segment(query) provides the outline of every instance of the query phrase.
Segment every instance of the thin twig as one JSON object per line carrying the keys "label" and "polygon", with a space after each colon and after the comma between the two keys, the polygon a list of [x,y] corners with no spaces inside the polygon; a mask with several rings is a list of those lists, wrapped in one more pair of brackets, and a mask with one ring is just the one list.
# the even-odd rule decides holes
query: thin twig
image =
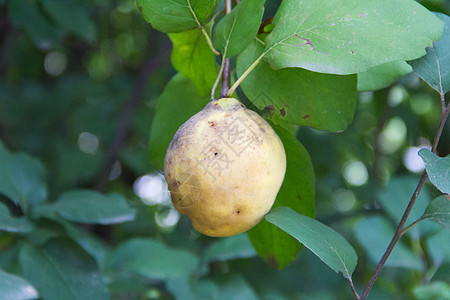
{"label": "thin twig", "polygon": [[143,94],[147,86],[148,79],[153,73],[157,69],[166,62],[169,51],[169,43],[165,40],[161,45],[157,52],[150,57],[143,64],[135,85],[130,95],[123,108],[116,127],[114,138],[108,148],[108,151],[105,159],[95,187],[98,191],[103,192],[109,176],[112,167],[121,149],[128,138],[130,132],[133,116],[136,108],[140,102]]}
{"label": "thin twig", "polygon": [[[223,62],[222,63],[223,67],[222,74],[222,85],[220,93],[220,98],[226,97],[227,94],[230,88],[230,59],[228,58],[222,57]],[[225,15],[229,14],[231,11],[232,7],[231,0],[225,0]]]}
{"label": "thin twig", "polygon": [[409,230],[423,220],[422,216],[421,218],[418,219],[402,230],[400,236],[402,236]]}
{"label": "thin twig", "polygon": [[[393,249],[396,244],[401,237],[404,232],[403,229],[405,223],[416,200],[422,188],[427,177],[426,169],[422,174],[421,178],[416,188],[404,213],[393,237],[387,249],[375,269],[360,298],[360,300],[365,300],[369,293],[382,269]],[[445,94],[440,93],[441,98],[441,102],[443,103],[441,116],[439,125],[433,144],[432,148],[432,152],[435,153],[445,124],[447,119],[450,112],[450,102],[446,108],[445,103]]]}
{"label": "thin twig", "polygon": [[360,299],[358,294],[354,286],[353,282],[351,278],[347,279],[349,280],[349,283],[354,296],[356,300],[359,300]]}

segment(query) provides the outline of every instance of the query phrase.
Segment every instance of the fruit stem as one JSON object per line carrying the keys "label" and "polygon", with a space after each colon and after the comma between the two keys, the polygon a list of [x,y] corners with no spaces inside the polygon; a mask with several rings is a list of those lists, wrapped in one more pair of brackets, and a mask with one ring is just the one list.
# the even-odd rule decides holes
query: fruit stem
{"label": "fruit stem", "polygon": [[227,94],[226,93],[226,97],[232,97],[233,94],[237,88],[241,83],[250,73],[259,63],[264,56],[268,51],[264,51],[255,61],[237,80],[229,90]]}

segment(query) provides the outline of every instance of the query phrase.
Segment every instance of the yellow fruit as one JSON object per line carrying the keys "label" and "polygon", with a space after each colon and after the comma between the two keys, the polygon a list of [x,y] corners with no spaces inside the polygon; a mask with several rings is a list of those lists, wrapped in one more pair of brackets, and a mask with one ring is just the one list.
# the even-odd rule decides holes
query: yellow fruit
{"label": "yellow fruit", "polygon": [[164,171],[174,207],[181,213],[189,217],[195,229],[208,236],[232,236],[248,230],[257,224],[272,206],[284,178],[286,166],[286,156],[281,140],[267,122],[256,113],[248,109],[238,100],[231,98],[223,98],[216,101],[212,101],[179,128],[170,144],[165,157]]}

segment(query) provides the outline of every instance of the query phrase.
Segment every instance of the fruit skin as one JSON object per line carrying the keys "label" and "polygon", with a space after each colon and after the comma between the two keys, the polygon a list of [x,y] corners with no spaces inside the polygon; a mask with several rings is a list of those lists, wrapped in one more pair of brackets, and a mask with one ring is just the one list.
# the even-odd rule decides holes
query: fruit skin
{"label": "fruit skin", "polygon": [[256,113],[245,108],[244,104],[233,98],[224,98],[209,102],[203,110],[192,117],[179,128],[170,144],[165,157],[164,172],[174,207],[181,213],[189,217],[195,229],[207,236],[233,236],[248,230],[257,224],[272,206],[284,178],[286,167],[286,157],[282,142],[267,122]]}

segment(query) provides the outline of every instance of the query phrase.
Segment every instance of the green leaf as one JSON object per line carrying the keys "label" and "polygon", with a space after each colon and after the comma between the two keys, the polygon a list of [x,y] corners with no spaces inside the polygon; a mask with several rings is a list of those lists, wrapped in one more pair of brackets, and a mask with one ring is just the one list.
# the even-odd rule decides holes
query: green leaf
{"label": "green leaf", "polygon": [[21,206],[26,211],[30,207],[38,205],[45,201],[47,197],[47,192],[45,184],[45,170],[43,165],[37,160],[32,158],[25,154],[19,153],[15,154],[8,151],[0,141],[0,193],[10,199],[16,204]]}
{"label": "green leaf", "polygon": [[168,34],[173,44],[172,56],[171,57],[172,63],[175,69],[185,76],[191,79],[195,84],[200,94],[204,96],[209,96],[217,76],[215,57],[207,43],[200,29],[194,29],[194,30],[178,33]]}
{"label": "green leaf", "polygon": [[441,196],[436,198],[428,205],[422,218],[424,219],[428,219],[431,221],[442,225],[449,229],[450,229],[450,196],[446,195]]}
{"label": "green leaf", "polygon": [[154,167],[158,169],[163,169],[165,153],[174,135],[180,126],[195,114],[199,112],[209,102],[209,97],[201,96],[197,91],[192,81],[179,73],[173,77],[166,86],[159,100],[155,115],[152,123],[149,146],[149,154],[150,160]]}
{"label": "green leaf", "polygon": [[441,13],[434,13],[438,18],[445,22],[444,31],[441,38],[438,42],[433,43],[433,48],[427,48],[426,50],[427,54],[419,59],[409,62],[415,72],[433,88],[440,93],[444,94],[450,90],[450,17]]}
{"label": "green leaf", "polygon": [[[365,250],[372,263],[378,263],[389,244],[394,234],[394,230],[390,223],[384,218],[380,216],[372,216],[367,218],[362,219],[355,224],[355,234],[356,238],[360,244]],[[401,267],[419,270],[422,270],[422,264],[419,258],[412,253],[400,240],[394,248],[385,265],[391,267]]]}
{"label": "green leaf", "polygon": [[364,72],[358,74],[358,91],[369,91],[381,89],[387,87],[395,82],[403,76],[411,72],[412,70],[411,66],[404,61],[394,61],[392,62],[386,63],[372,68]]}
{"label": "green leaf", "polygon": [[35,299],[39,297],[38,293],[32,285],[22,278],[15,275],[9,274],[1,270],[0,271],[0,299],[15,300],[20,300]]}
{"label": "green leaf", "polygon": [[[279,126],[275,126],[271,124],[274,129],[282,141],[286,154],[287,164],[285,177],[274,203],[273,208],[287,206],[299,213],[307,216],[314,217],[314,201],[315,181],[314,172],[311,160],[306,150],[298,140],[286,130]],[[283,268],[295,259],[302,248],[295,238],[294,238],[287,233],[263,219],[259,224],[248,232],[249,237],[259,256],[274,267],[279,269]]]}
{"label": "green leaf", "polygon": [[430,180],[432,184],[438,188],[442,193],[450,194],[450,155],[444,158],[443,157],[439,157],[427,149],[421,149],[418,153],[423,160]]}
{"label": "green leaf", "polygon": [[199,262],[199,258],[192,253],[185,250],[172,248],[167,246],[156,240],[136,238],[125,242],[118,247],[111,256],[110,261],[110,266],[116,270],[122,270],[134,272],[149,278],[157,279],[178,278],[183,278],[188,276],[197,269]]}
{"label": "green leaf", "polygon": [[87,190],[75,190],[64,193],[60,196],[57,201],[50,206],[50,211],[55,213],[68,220],[75,222],[106,225],[126,222],[134,220],[136,211],[130,207],[126,200],[122,195],[115,193],[107,195],[103,195],[95,191]]}
{"label": "green leaf", "polygon": [[78,2],[80,1],[72,0],[41,0],[46,11],[62,28],[83,38],[91,42],[95,40],[96,34],[96,29],[95,24],[89,16],[89,11]]}
{"label": "green leaf", "polygon": [[252,257],[256,255],[256,253],[246,234],[241,234],[236,236],[223,238],[216,242],[210,245],[205,251],[202,256],[203,262],[220,261],[224,261],[231,260],[239,258],[247,258]]}
{"label": "green leaf", "polygon": [[252,42],[258,31],[264,11],[264,4],[265,0],[246,0],[240,2],[237,6],[233,8],[231,12],[220,20],[214,28],[213,35],[213,46],[223,54],[224,58],[232,57],[240,53],[248,47],[249,43]]}
{"label": "green leaf", "polygon": [[[342,76],[317,73],[298,68],[290,68],[278,70],[274,70],[263,60],[245,79],[240,86],[248,98],[261,110],[268,106],[273,112],[273,122],[287,122],[299,125],[311,126],[318,129],[333,131],[341,131],[346,129],[353,119],[357,99],[356,84],[357,75]],[[263,46],[255,40],[250,45],[237,59],[237,72],[240,77],[247,69],[263,52]]]}
{"label": "green leaf", "polygon": [[323,224],[318,221],[297,213],[291,209],[286,207],[280,207],[273,210],[266,216],[266,220],[279,227],[297,239],[301,243],[310,250],[332,269],[336,272],[341,272],[345,278],[350,279],[357,264],[357,256],[355,251],[349,243],[338,233],[331,228]]}
{"label": "green leaf", "polygon": [[23,27],[25,30],[31,37],[36,45],[41,48],[47,48],[58,40],[62,35],[62,31],[54,27],[48,19],[40,12],[38,1],[34,0],[9,0],[8,13],[12,23],[17,26]]}
{"label": "green leaf", "polygon": [[361,0],[350,1],[346,0],[285,0],[281,4],[273,20],[275,27],[266,40],[266,58],[274,68],[299,67],[318,72],[338,74],[348,74],[359,73],[381,64],[393,61],[415,59],[425,54],[425,47],[432,45],[432,41],[440,38],[443,28],[443,23],[429,11],[415,1],[409,0],[389,0],[383,1]]}
{"label": "green leaf", "polygon": [[[419,180],[419,178],[415,176],[402,176],[400,177],[394,177],[377,195],[381,205],[386,211],[395,223],[399,223],[415,189]],[[431,197],[427,190],[428,189],[422,189],[421,193],[419,194],[406,222],[404,226],[407,226],[421,217],[427,206],[430,203]],[[419,232],[424,233],[429,229],[427,225],[432,225],[423,221],[408,231],[417,235]]]}
{"label": "green leaf", "polygon": [[153,0],[137,0],[137,5],[145,20],[151,24],[154,29],[167,33],[172,33],[186,31],[200,26],[206,24],[208,20],[215,12],[221,0],[173,0],[169,1]]}
{"label": "green leaf", "polygon": [[11,217],[9,211],[8,207],[4,204],[0,202],[0,230],[7,231],[7,232],[24,233],[30,232],[34,227],[32,223],[25,217]]}
{"label": "green leaf", "polygon": [[213,298],[219,300],[238,299],[253,300],[258,300],[259,298],[253,288],[243,276],[239,274],[221,274],[214,277],[216,283],[218,283],[220,290],[220,294]]}
{"label": "green leaf", "polygon": [[37,289],[42,298],[47,300],[74,299],[109,299],[108,292],[103,282],[94,260],[75,244],[68,240],[50,240],[43,248],[36,248],[29,245],[25,244],[21,250],[19,260],[22,270],[26,279],[32,283]]}

